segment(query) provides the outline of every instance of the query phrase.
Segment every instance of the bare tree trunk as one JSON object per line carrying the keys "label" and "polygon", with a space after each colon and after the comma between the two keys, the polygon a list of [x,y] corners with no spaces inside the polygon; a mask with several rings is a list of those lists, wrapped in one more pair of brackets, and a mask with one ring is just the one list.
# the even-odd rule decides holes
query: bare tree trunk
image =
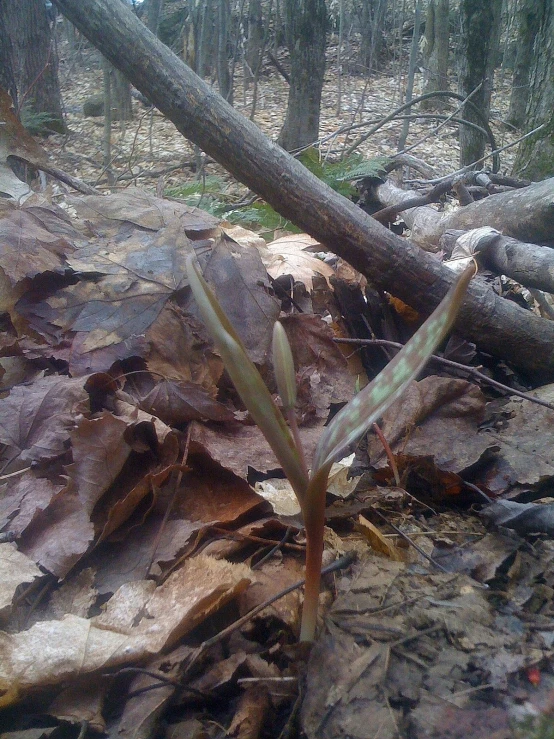
{"label": "bare tree trunk", "polygon": [[358,12],[360,19],[360,31],[361,35],[360,52],[361,63],[363,68],[368,75],[376,71],[380,68],[380,62],[383,50],[384,34],[384,23],[387,5],[387,0],[362,0]]}
{"label": "bare tree trunk", "polygon": [[[259,194],[281,214],[330,247],[370,279],[377,288],[387,290],[424,314],[428,314],[439,302],[453,280],[453,275],[431,255],[382,227],[353,203],[337,194],[278,146],[267,139],[257,126],[240,115],[160,42],[147,32],[142,23],[124,6],[109,0],[55,0],[56,5],[112,62],[118,66],[164,115],[174,122],[180,132],[198,145],[247,186]],[[497,296],[478,279],[470,288],[456,324],[456,331],[488,353],[504,357],[528,371],[554,373],[554,325]]]}
{"label": "bare tree trunk", "polygon": [[[478,90],[470,99],[478,107],[488,120],[494,70],[494,62],[497,51],[502,0],[462,0],[460,5],[462,30],[460,54],[460,93],[467,96],[480,86]],[[461,126],[459,135],[460,145],[460,166],[470,165],[484,155],[486,141],[481,133],[467,126]],[[465,106],[464,119],[479,125],[478,116]]]}
{"label": "bare tree trunk", "polygon": [[529,96],[529,79],[530,71],[533,61],[533,48],[539,24],[540,4],[533,0],[519,0],[520,4],[517,13],[517,43],[508,121],[514,125],[520,127],[524,124],[526,108]]}
{"label": "bare tree trunk", "polygon": [[161,15],[163,11],[164,0],[148,0],[145,4],[145,10],[146,18],[143,17],[145,24],[150,31],[156,35],[158,34],[158,28]]}
{"label": "bare tree trunk", "polygon": [[231,104],[233,103],[233,82],[229,67],[228,49],[230,12],[229,4],[228,0],[218,0],[217,49],[217,77],[219,90],[222,97]]}
{"label": "bare tree trunk", "polygon": [[23,115],[43,114],[48,115],[48,119],[44,124],[44,129],[59,132],[65,131],[58,77],[58,60],[46,11],[45,3],[41,0],[20,0],[16,3],[8,0],[1,0],[4,6],[6,27],[11,43],[13,55],[12,62],[18,93],[18,105]]}
{"label": "bare tree trunk", "polygon": [[6,13],[9,0],[0,0],[0,86],[9,93],[12,99],[15,110],[18,106],[18,101],[17,88],[13,65],[13,49],[10,37],[7,30],[8,26],[6,18]]}
{"label": "bare tree trunk", "polygon": [[[424,56],[425,78],[423,92],[428,93],[448,90],[449,26],[449,0],[430,0],[428,7],[424,41]],[[440,98],[433,98],[421,103],[421,108],[425,110],[435,109],[439,110],[444,108],[444,101]]]}
{"label": "bare tree trunk", "polygon": [[[413,89],[419,45],[421,18],[421,0],[416,0],[414,27],[409,63],[408,76],[406,87],[405,103],[411,102],[413,95]],[[403,123],[402,131],[399,138],[398,147],[399,152],[403,150],[407,139],[409,128],[409,118],[406,118]]]}
{"label": "bare tree trunk", "polygon": [[264,35],[262,9],[261,0],[249,0],[248,7],[247,30],[247,36],[245,57],[247,68],[246,72],[248,75],[249,81],[253,81],[254,75],[262,50]]}
{"label": "bare tree trunk", "polygon": [[328,22],[325,0],[285,0],[287,43],[290,52],[291,64],[290,87],[285,121],[279,137],[279,142],[282,147],[290,151],[312,144],[318,139],[321,98],[325,69],[326,34]]}
{"label": "bare tree trunk", "polygon": [[539,18],[538,27],[530,73],[530,93],[526,113],[527,131],[544,124],[544,128],[536,134],[521,142],[514,167],[515,171],[520,175],[530,179],[543,179],[554,175],[554,8],[554,0],[535,0]]}

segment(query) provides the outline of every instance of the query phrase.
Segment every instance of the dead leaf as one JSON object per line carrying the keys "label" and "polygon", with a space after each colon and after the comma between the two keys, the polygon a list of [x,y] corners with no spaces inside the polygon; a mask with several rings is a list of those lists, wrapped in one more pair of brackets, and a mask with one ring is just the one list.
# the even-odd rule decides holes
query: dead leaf
{"label": "dead leaf", "polygon": [[4,543],[0,545],[0,619],[4,619],[7,615],[12,603],[13,597],[18,587],[24,583],[31,583],[35,578],[39,577],[43,574],[30,559],[16,549],[15,543]]}
{"label": "dead leaf", "polygon": [[[438,469],[449,472],[460,473],[478,462],[494,444],[490,437],[478,433],[478,428],[484,417],[485,399],[478,387],[464,380],[429,376],[418,382],[412,382],[401,398],[394,403],[384,415],[381,425],[381,429],[393,452],[413,457],[433,457]],[[372,466],[382,466],[388,463],[381,443],[371,433],[368,451]]]}
{"label": "dead leaf", "polygon": [[322,260],[310,254],[305,250],[316,247],[321,251],[323,248],[319,242],[306,234],[294,234],[277,239],[266,246],[269,256],[262,255],[263,260],[269,274],[275,279],[282,275],[291,274],[295,280],[302,282],[310,292],[313,287],[313,279],[314,273],[321,274],[329,281],[330,277],[334,275],[334,270]]}
{"label": "dead leaf", "polygon": [[75,416],[87,407],[88,395],[84,389],[82,380],[59,376],[47,376],[37,380],[30,386],[15,386],[8,397],[0,400],[0,442],[6,445],[5,458],[9,460],[9,471],[20,468],[31,462],[41,462],[54,459],[66,452],[70,431],[75,426]]}
{"label": "dead leaf", "polygon": [[4,684],[15,684],[25,691],[35,687],[56,684],[88,673],[138,661],[169,647],[209,616],[245,589],[249,581],[249,568],[243,565],[234,565],[199,555],[186,563],[158,588],[153,581],[141,581],[122,586],[108,602],[102,615],[89,619],[68,615],[60,621],[49,621],[37,623],[26,631],[15,634],[0,633],[0,681]]}
{"label": "dead leaf", "polygon": [[396,547],[394,543],[383,535],[380,530],[363,516],[359,515],[357,529],[362,532],[364,536],[368,541],[373,550],[389,558],[394,561],[403,562],[407,560],[404,552]]}

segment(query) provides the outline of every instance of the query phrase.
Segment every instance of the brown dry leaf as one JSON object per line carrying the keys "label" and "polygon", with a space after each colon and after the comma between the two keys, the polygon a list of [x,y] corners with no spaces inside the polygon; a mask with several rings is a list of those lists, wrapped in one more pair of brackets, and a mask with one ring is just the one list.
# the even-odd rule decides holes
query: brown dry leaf
{"label": "brown dry leaf", "polygon": [[269,693],[267,687],[262,684],[248,686],[240,698],[238,706],[228,730],[228,735],[237,739],[259,739],[270,709]]}
{"label": "brown dry leaf", "polygon": [[[489,444],[499,447],[498,459],[491,470],[487,471],[485,478],[489,489],[502,492],[508,487],[515,484],[525,485],[536,485],[554,477],[554,468],[552,452],[552,440],[554,424],[554,411],[523,399],[514,397],[502,409],[502,418],[498,429],[487,429],[481,434]],[[551,404],[554,399],[554,384],[534,389],[533,394]]]}
{"label": "brown dry leaf", "polygon": [[156,382],[154,378],[145,372],[140,375],[133,377],[131,382],[127,383],[127,391],[135,401],[142,411],[153,414],[169,425],[177,426],[192,420],[208,420],[220,422],[233,421],[235,416],[230,410],[210,396],[207,391],[198,385],[190,382],[179,380],[165,379]]}
{"label": "brown dry leaf", "polygon": [[275,279],[282,275],[291,274],[295,280],[303,283],[310,292],[313,286],[313,277],[316,273],[324,276],[328,282],[334,274],[334,269],[305,250],[312,249],[324,250],[319,242],[306,234],[293,234],[278,239],[267,245],[268,256],[261,254],[269,274]]}
{"label": "brown dry leaf", "polygon": [[190,249],[175,243],[161,244],[146,231],[113,245],[93,243],[80,249],[72,259],[68,260],[71,267],[82,274],[92,273],[96,275],[95,279],[82,279],[76,284],[60,290],[40,304],[34,306],[35,314],[67,332],[87,333],[81,349],[86,352],[117,344],[145,333],[154,322],[169,299],[186,284],[186,270],[185,261]]}
{"label": "brown dry leaf", "polygon": [[319,420],[327,421],[330,403],[345,403],[354,396],[355,378],[351,375],[345,358],[333,340],[334,336],[330,328],[319,316],[293,315],[282,319],[292,351],[296,368],[300,411],[302,418],[311,416],[307,406],[313,406],[312,412]]}
{"label": "brown dry leaf", "polygon": [[4,619],[9,613],[14,594],[19,586],[24,583],[31,583],[35,578],[43,576],[41,572],[31,560],[22,553],[17,550],[15,544],[11,543],[0,544],[0,619]]}
{"label": "brown dry leaf", "polygon": [[[274,322],[279,316],[280,304],[270,293],[268,278],[257,249],[244,247],[226,238],[221,238],[214,246],[203,268],[204,277],[213,289],[224,312],[243,342],[252,361],[260,365],[265,364],[269,353]],[[194,302],[191,298],[190,307],[191,312],[196,309]]]}
{"label": "brown dry leaf", "polygon": [[[261,568],[252,572],[252,584],[240,598],[240,610],[243,615],[305,577],[303,561],[301,559],[288,556],[281,561],[271,560],[263,564]],[[277,618],[290,629],[292,633],[297,633],[299,627],[302,598],[301,590],[296,589],[280,599],[256,616],[256,620],[264,620],[272,617]]]}
{"label": "brown dry leaf", "polygon": [[104,196],[84,196],[68,198],[68,201],[82,218],[99,228],[117,231],[122,223],[130,223],[143,229],[158,231],[172,223],[177,223],[179,230],[190,238],[211,234],[219,223],[218,219],[206,212],[177,202],[158,198],[145,190],[138,188],[130,187],[121,192]]}
{"label": "brown dry leaf", "polygon": [[124,441],[124,435],[127,425],[124,421],[105,411],[99,417],[92,420],[84,419],[79,420],[77,427],[71,434],[73,457],[73,463],[66,468],[70,483],[77,494],[86,513],[90,516],[97,502],[117,478],[131,451],[131,447]]}
{"label": "brown dry leaf", "polygon": [[10,471],[20,468],[31,462],[40,462],[54,459],[62,455],[66,450],[70,432],[75,424],[75,417],[87,407],[88,395],[84,389],[82,379],[72,379],[62,376],[49,376],[38,379],[29,386],[15,386],[8,397],[0,400],[0,442],[5,445],[4,458],[9,459]]}
{"label": "brown dry leaf", "polygon": [[94,528],[76,492],[66,486],[55,495],[44,510],[37,509],[31,521],[22,533],[19,540],[19,549],[51,573],[61,578],[65,576],[88,549],[94,537]]}
{"label": "brown dry leaf", "polygon": [[26,470],[22,475],[8,479],[5,483],[0,486],[0,529],[12,532],[17,535],[21,534],[31,521],[36,511],[45,509],[55,495],[63,489],[64,485],[59,483],[55,483],[45,477],[39,477],[34,470]]}
{"label": "brown dry leaf", "polygon": [[102,713],[104,705],[104,699],[107,688],[104,676],[92,676],[62,689],[48,708],[47,713],[61,721],[82,725],[84,721],[94,732],[105,733],[106,723]]}
{"label": "brown dry leaf", "polygon": [[[211,347],[211,341],[207,332],[202,323],[182,310],[179,306],[170,303],[164,307],[154,326],[149,329],[146,335],[149,347],[146,357],[147,368],[158,376],[188,382],[192,382],[201,386],[213,396],[217,394],[217,384],[223,372],[223,364]],[[131,385],[134,379],[128,378]]]}
{"label": "brown dry leaf", "polygon": [[[443,471],[460,473],[480,460],[488,449],[495,445],[488,435],[478,434],[478,428],[484,417],[485,400],[480,388],[464,380],[431,376],[417,382],[411,383],[400,399],[395,402],[384,415],[381,429],[393,452],[412,457],[433,457],[438,468]],[[387,463],[383,448],[378,439],[371,437],[368,452],[372,465],[381,466]]]}
{"label": "brown dry leaf", "polygon": [[60,621],[49,621],[37,623],[28,630],[17,634],[0,633],[0,683],[6,685],[17,684],[22,692],[35,687],[56,684],[98,670],[105,670],[142,660],[169,647],[246,588],[250,580],[250,569],[245,566],[216,560],[200,555],[186,563],[158,588],[153,581],[140,581],[122,586],[108,602],[102,615],[89,619],[69,615]]}
{"label": "brown dry leaf", "polygon": [[357,530],[361,532],[367,540],[373,550],[385,556],[394,561],[401,562],[405,562],[406,558],[405,553],[397,547],[395,545],[392,540],[386,538],[378,528],[363,516],[361,514],[358,518]]}
{"label": "brown dry leaf", "polygon": [[[259,428],[236,423],[218,426],[196,423],[191,434],[191,451],[198,451],[206,454],[223,467],[246,479],[250,468],[265,473],[280,469],[280,465]],[[300,436],[308,466],[313,456],[321,432],[319,427],[300,428]]]}
{"label": "brown dry leaf", "polygon": [[55,229],[54,220],[64,222],[55,209],[51,211],[48,225],[52,231],[46,229],[44,213],[42,221],[37,218],[36,209],[29,209],[10,203],[5,203],[0,214],[0,232],[2,236],[0,254],[0,267],[12,287],[26,278],[32,278],[44,272],[63,274],[66,268],[64,257],[73,252],[75,247],[67,238],[59,233],[59,229]]}
{"label": "brown dry leaf", "polygon": [[[95,583],[100,592],[111,592],[124,582],[145,577],[146,570],[152,559],[154,565],[153,572],[157,574],[168,566],[174,565],[177,558],[190,555],[197,545],[205,531],[211,526],[232,527],[264,511],[266,504],[246,482],[202,456],[190,455],[188,462],[188,470],[173,501],[171,518],[162,525],[164,513],[168,504],[168,493],[159,497],[148,519],[139,526],[130,522],[129,531],[124,528],[114,536],[119,540],[109,544],[109,557],[102,556],[102,548],[93,555],[92,560],[97,570]],[[100,538],[105,539],[109,533],[115,529],[114,518],[119,516],[123,521],[126,511],[132,512],[136,503],[132,497],[147,492],[157,483],[154,475],[149,487],[146,491],[141,480],[138,493],[132,491],[126,496],[122,496],[110,511],[106,527]]]}

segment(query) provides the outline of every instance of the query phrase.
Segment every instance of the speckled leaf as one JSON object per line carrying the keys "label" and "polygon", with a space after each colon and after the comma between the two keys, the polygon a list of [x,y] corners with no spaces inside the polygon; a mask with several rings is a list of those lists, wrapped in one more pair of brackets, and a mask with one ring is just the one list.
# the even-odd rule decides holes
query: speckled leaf
{"label": "speckled leaf", "polygon": [[472,263],[454,284],[436,309],[404,347],[373,381],[349,402],[333,419],[322,435],[315,455],[312,474],[339,457],[341,453],[352,443],[358,440],[363,433],[380,417],[393,401],[400,396],[410,381],[415,378],[437,346],[451,328],[475,269]]}

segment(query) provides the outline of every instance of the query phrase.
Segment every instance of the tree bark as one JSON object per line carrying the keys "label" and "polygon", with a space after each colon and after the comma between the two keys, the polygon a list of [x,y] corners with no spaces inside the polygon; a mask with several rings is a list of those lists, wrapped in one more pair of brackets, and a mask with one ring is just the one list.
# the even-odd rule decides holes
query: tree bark
{"label": "tree bark", "polygon": [[535,0],[520,0],[520,5],[517,12],[517,43],[508,121],[517,127],[521,127],[525,120],[525,113],[530,91],[529,82],[530,71],[532,64],[534,43],[538,28],[540,4]]}
{"label": "tree bark", "polygon": [[6,12],[9,0],[0,0],[0,87],[10,94],[15,109],[17,109],[18,103],[17,89],[13,65],[13,50],[11,40],[8,33],[8,25],[6,19]]}
{"label": "tree bark", "polygon": [[48,114],[49,120],[45,122],[44,129],[59,132],[65,131],[58,77],[58,60],[46,11],[45,3],[41,0],[20,0],[16,3],[5,0],[1,0],[4,7],[7,30],[10,37],[13,53],[12,63],[18,92],[18,104],[21,111],[30,114]]}
{"label": "tree bark", "polygon": [[319,128],[321,97],[325,70],[326,35],[328,20],[325,0],[285,0],[287,44],[289,49],[291,62],[290,87],[285,121],[279,137],[279,144],[289,152],[314,143],[319,138]]}
{"label": "tree bark", "polygon": [[[460,92],[465,96],[470,95],[480,84],[481,86],[471,99],[488,121],[494,70],[494,60],[496,55],[499,37],[499,29],[502,0],[462,0],[460,7],[462,30],[460,62]],[[460,165],[465,166],[478,161],[484,154],[486,141],[482,134],[467,126],[461,126],[459,135],[460,145]],[[464,119],[479,124],[478,118],[473,111],[466,106],[464,110]]]}
{"label": "tree bark", "polygon": [[[484,226],[489,226],[500,231],[505,235],[522,241],[554,245],[554,177],[539,183],[491,196],[463,207],[449,214],[442,215],[430,206],[421,206],[402,211],[402,217],[412,232],[411,239],[427,250],[437,252],[439,238],[448,229],[467,230]],[[388,182],[378,188],[377,193],[380,201],[386,206],[400,204],[420,194],[413,191],[405,191]]]}
{"label": "tree bark", "polygon": [[[176,126],[183,135],[193,141],[231,173],[271,204],[278,212],[327,245],[370,279],[376,287],[389,291],[424,314],[428,314],[444,296],[453,279],[451,272],[430,255],[382,227],[353,203],[334,192],[282,149],[265,137],[256,125],[244,118],[179,60],[171,51],[155,38],[129,10],[110,0],[55,0],[57,6]],[[528,371],[554,373],[554,325],[497,296],[479,280],[470,287],[457,321],[457,331],[485,351],[508,359]]]}
{"label": "tree bark", "polygon": [[[448,90],[449,27],[449,0],[430,0],[428,7],[424,40],[424,62],[425,70],[424,93]],[[431,98],[421,103],[422,110],[443,110],[446,104],[442,98]]]}
{"label": "tree bark", "polygon": [[554,7],[554,0],[535,0],[539,15],[539,28],[535,42],[532,67],[530,73],[530,92],[526,114],[527,130],[532,130],[540,125],[545,124],[544,128],[533,136],[521,142],[514,167],[515,172],[521,176],[529,179],[540,180],[554,175]]}
{"label": "tree bark", "polygon": [[361,0],[361,5],[358,10],[357,3],[356,6],[360,20],[360,31],[361,35],[360,52],[360,56],[362,68],[365,74],[369,75],[379,70],[383,54],[384,38],[384,26],[387,4],[387,0]]}

